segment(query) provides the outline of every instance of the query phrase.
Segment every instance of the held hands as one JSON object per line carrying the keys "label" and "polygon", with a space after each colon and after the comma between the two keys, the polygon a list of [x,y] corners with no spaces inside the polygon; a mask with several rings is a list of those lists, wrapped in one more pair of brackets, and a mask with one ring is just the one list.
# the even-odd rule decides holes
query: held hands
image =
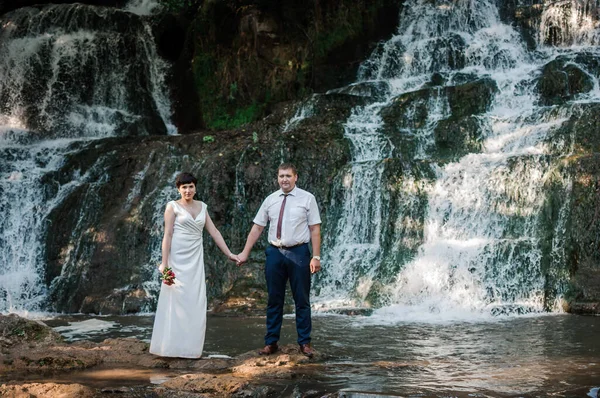
{"label": "held hands", "polygon": [[236,265],[240,266],[244,264],[248,259],[248,255],[243,252],[242,252],[237,255],[238,260],[236,263]]}
{"label": "held hands", "polygon": [[[237,255],[232,254],[228,257],[231,261],[235,261],[237,266],[241,266],[242,265],[248,261],[248,254],[242,252]],[[315,273],[320,271],[321,269],[321,264],[320,260],[316,258],[312,258],[310,262],[310,272],[314,274]]]}
{"label": "held hands", "polygon": [[[231,255],[230,258],[232,261],[236,261],[236,265],[240,266],[247,262],[248,260],[248,255],[243,252],[242,252],[237,255]],[[310,262],[310,270],[313,274],[321,270],[321,265],[320,260],[316,259],[317,258],[312,258]]]}

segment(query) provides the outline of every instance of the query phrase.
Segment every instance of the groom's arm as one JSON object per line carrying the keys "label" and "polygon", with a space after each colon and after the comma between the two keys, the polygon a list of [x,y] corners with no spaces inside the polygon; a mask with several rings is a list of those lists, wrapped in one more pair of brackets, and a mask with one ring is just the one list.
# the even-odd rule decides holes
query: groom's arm
{"label": "groom's arm", "polygon": [[241,265],[246,262],[250,254],[252,248],[262,233],[265,227],[257,224],[254,224],[249,234],[244,248],[242,252],[238,255],[239,259],[238,265]]}
{"label": "groom's arm", "polygon": [[311,237],[312,249],[312,258],[310,262],[310,269],[311,273],[317,273],[321,268],[321,261],[316,259],[315,256],[320,258],[321,238],[321,224],[316,224],[314,225],[310,225],[309,228]]}

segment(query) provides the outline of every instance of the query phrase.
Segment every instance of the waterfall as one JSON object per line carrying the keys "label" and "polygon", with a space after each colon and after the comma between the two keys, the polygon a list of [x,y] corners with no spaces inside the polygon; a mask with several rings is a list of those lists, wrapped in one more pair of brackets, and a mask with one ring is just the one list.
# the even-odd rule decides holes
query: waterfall
{"label": "waterfall", "polygon": [[282,129],[282,132],[285,133],[289,131],[296,126],[303,120],[311,116],[314,112],[314,107],[315,97],[313,96],[306,101],[299,105],[295,112],[294,116],[288,120],[286,122]]}
{"label": "waterfall", "polygon": [[538,41],[540,43],[561,46],[569,46],[573,45],[584,46],[592,46],[600,44],[600,33],[598,30],[600,24],[598,20],[600,3],[596,0],[563,0],[545,4],[541,19],[541,25],[539,30]]}
{"label": "waterfall", "polygon": [[[390,87],[382,101],[354,110],[346,125],[346,137],[352,142],[353,160],[340,180],[331,205],[343,207],[339,219],[328,219],[329,232],[324,239],[324,273],[317,282],[316,309],[340,306],[384,306],[375,313],[383,319],[438,318],[537,312],[558,307],[549,302],[548,291],[553,291],[558,301],[566,283],[566,272],[553,279],[551,287],[544,269],[544,258],[550,256],[557,270],[564,268],[564,231],[566,200],[556,226],[541,225],[540,217],[548,194],[546,184],[552,179],[560,182],[561,195],[568,199],[571,185],[567,176],[560,175],[553,159],[569,156],[569,143],[548,145],[548,138],[577,111],[575,105],[556,108],[540,107],[535,82],[542,66],[560,54],[551,47],[530,53],[518,33],[500,21],[495,2],[460,0],[449,2],[414,0],[405,4],[396,35],[378,47],[360,69],[359,79],[361,83]],[[438,160],[435,145],[436,129],[448,122],[464,126],[471,120],[479,135],[477,149],[449,162]],[[447,97],[464,82],[474,82],[494,94],[485,110],[466,119],[458,105]],[[412,253],[404,240],[416,238],[407,233],[418,220],[419,205],[423,207],[423,233]],[[544,228],[556,229],[550,254],[546,253],[542,237]],[[394,184],[385,171],[397,162],[402,166]],[[392,126],[383,116],[402,108],[402,114]],[[576,36],[578,46],[588,44],[589,34]],[[397,215],[391,212],[393,200],[401,201]],[[428,164],[429,176],[423,177],[423,164]],[[420,201],[421,195],[426,197],[424,207]],[[393,239],[382,246],[382,239]],[[392,146],[387,139],[399,141]]]}
{"label": "waterfall", "polygon": [[375,104],[365,108],[354,111],[344,127],[345,134],[350,140],[353,159],[349,167],[341,178],[344,189],[341,199],[334,199],[333,207],[343,205],[342,216],[333,228],[333,233],[328,235],[332,241],[325,241],[325,246],[335,248],[323,258],[326,264],[334,262],[340,266],[330,269],[327,275],[327,282],[323,283],[321,295],[336,295],[328,290],[338,290],[339,286],[346,288],[362,274],[373,274],[373,267],[379,263],[382,243],[380,238],[383,220],[382,187],[382,174],[384,170],[382,160],[390,154],[393,146],[377,130],[380,123],[376,111],[380,108],[380,104]]}
{"label": "waterfall", "polygon": [[169,121],[170,105],[165,93],[164,74],[167,66],[157,55],[149,26],[136,15],[112,9],[75,4],[70,6],[53,5],[42,8],[23,8],[3,16],[1,22],[4,28],[0,37],[2,56],[0,63],[0,73],[3,78],[0,84],[0,123],[7,127],[23,127],[34,132],[37,137],[49,138],[62,137],[100,137],[116,135],[163,133],[166,128],[174,132],[174,128]]}
{"label": "waterfall", "polygon": [[0,312],[39,311],[46,309],[47,286],[44,251],[47,215],[71,192],[87,180],[87,174],[80,175],[75,170],[68,181],[56,175],[66,156],[83,148],[92,140],[114,136],[177,133],[170,121],[170,105],[164,80],[167,64],[158,57],[149,25],[135,14],[115,9],[74,4],[23,8],[0,17],[2,28],[0,39],[0,220]]}

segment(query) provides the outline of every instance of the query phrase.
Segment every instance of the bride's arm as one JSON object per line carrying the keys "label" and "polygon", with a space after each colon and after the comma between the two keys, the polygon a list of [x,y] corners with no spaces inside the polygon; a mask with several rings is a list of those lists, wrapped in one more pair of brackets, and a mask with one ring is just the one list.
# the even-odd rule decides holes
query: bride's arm
{"label": "bride's arm", "polygon": [[211,236],[221,251],[232,261],[236,261],[237,259],[228,247],[223,238],[219,230],[217,229],[207,211],[206,216],[205,228]]}
{"label": "bride's arm", "polygon": [[170,251],[173,233],[174,228],[175,214],[173,209],[171,205],[167,205],[164,216],[164,220],[165,228],[164,234],[162,242],[162,261],[159,267],[159,271],[162,273],[167,266],[168,268],[168,262]]}

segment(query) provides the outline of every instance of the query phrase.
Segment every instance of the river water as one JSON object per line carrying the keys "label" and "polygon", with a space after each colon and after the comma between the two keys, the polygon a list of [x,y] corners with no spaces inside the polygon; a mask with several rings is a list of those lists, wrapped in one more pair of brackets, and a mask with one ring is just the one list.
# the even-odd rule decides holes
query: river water
{"label": "river water", "polygon": [[[313,346],[325,355],[319,377],[310,381],[306,387],[330,392],[341,391],[352,397],[396,395],[411,397],[531,397],[550,396],[597,397],[600,384],[600,317],[591,317],[557,314],[541,316],[499,317],[477,322],[385,322],[381,317],[317,315],[313,320]],[[100,341],[109,337],[134,337],[149,341],[154,316],[96,317],[70,315],[44,320],[71,341],[81,339]],[[219,355],[235,356],[261,347],[264,330],[264,317],[231,317],[209,316],[204,356]],[[166,378],[163,370],[146,370],[135,374],[135,383],[159,383]],[[285,317],[280,344],[294,344],[296,339],[293,317]],[[79,375],[67,374],[69,381],[85,382],[85,372]],[[121,386],[126,380],[112,381]]]}

